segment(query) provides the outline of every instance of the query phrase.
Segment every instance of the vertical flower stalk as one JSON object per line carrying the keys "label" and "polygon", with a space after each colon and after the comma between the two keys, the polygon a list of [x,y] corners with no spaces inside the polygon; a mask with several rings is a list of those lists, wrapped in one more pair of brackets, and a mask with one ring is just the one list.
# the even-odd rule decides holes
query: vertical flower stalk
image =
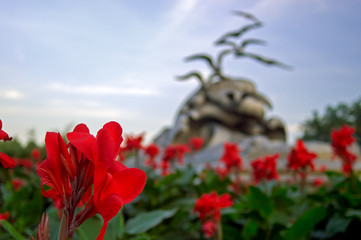
{"label": "vertical flower stalk", "polygon": [[[66,144],[60,133],[47,132],[45,142],[47,153],[47,157],[38,167],[37,172],[41,179],[41,191],[44,196],[53,199],[62,214],[61,225],[59,229],[58,240],[64,240],[71,238],[79,226],[87,219],[99,213],[105,221],[96,240],[103,239],[109,220],[117,214],[124,204],[128,203],[138,196],[143,189],[146,181],[146,175],[142,170],[135,168],[128,168],[116,160],[120,150],[120,145],[122,141],[122,128],[117,122],[109,122],[102,127],[98,132],[96,137],[90,134],[89,130],[85,124],[80,124],[75,127],[74,131],[66,134],[70,144]],[[38,234],[43,235],[41,227]],[[78,207],[82,208],[75,214]]]}

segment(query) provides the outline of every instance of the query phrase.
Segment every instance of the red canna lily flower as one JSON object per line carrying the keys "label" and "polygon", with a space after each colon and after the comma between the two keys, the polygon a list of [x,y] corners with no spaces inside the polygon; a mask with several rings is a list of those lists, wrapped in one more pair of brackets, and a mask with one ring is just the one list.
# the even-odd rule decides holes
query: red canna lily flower
{"label": "red canna lily flower", "polygon": [[200,137],[192,137],[189,142],[193,150],[196,151],[200,150],[202,148],[204,141],[204,139]]}
{"label": "red canna lily flower", "polygon": [[342,160],[343,167],[342,168],[343,172],[348,173],[352,172],[354,162],[356,161],[357,157],[356,155],[349,151],[348,147],[349,147],[355,142],[355,138],[352,136],[355,132],[355,128],[344,125],[343,127],[338,130],[334,129],[331,134],[332,142],[331,147],[332,145],[334,155],[338,157]]}
{"label": "red canna lily flower", "polygon": [[125,143],[125,147],[127,151],[136,151],[142,149],[143,134],[142,134],[138,136],[129,136],[131,135],[126,136]]}
{"label": "red canna lily flower", "polygon": [[241,170],[242,168],[242,159],[240,155],[240,151],[238,147],[237,143],[233,143],[225,142],[224,145],[224,151],[223,155],[220,160],[220,161],[224,163],[225,166],[228,171],[231,171],[231,169]]}
{"label": "red canna lily flower", "polygon": [[13,159],[7,155],[8,154],[2,153],[0,151],[0,161],[4,168],[14,168],[16,164],[14,160],[15,159]]}
{"label": "red canna lily flower", "polygon": [[233,203],[229,194],[224,194],[219,196],[215,191],[208,194],[204,194],[199,198],[197,200],[194,207],[193,211],[198,213],[200,218],[203,223],[202,229],[204,232],[207,238],[212,237],[216,231],[221,228],[216,227],[220,224],[221,215],[219,209],[229,207],[233,205]]}
{"label": "red canna lily flower", "polygon": [[150,166],[155,170],[157,167],[157,165],[155,159],[158,154],[159,154],[160,150],[158,146],[155,144],[153,143],[144,148],[144,152],[149,158],[145,161],[145,165]]}
{"label": "red canna lily flower", "polygon": [[288,168],[289,168],[297,172],[303,177],[305,176],[305,173],[308,167],[313,171],[315,169],[314,160],[317,156],[317,154],[308,151],[303,141],[302,140],[298,140],[295,147],[293,148],[292,149],[288,156]]}
{"label": "red canna lily flower", "polygon": [[221,216],[220,211],[221,208],[224,208],[229,207],[233,205],[233,203],[229,194],[225,194],[218,196],[218,194],[214,191],[208,194],[202,194],[202,196],[196,201],[194,209],[193,208],[194,212],[198,212],[199,214],[200,219],[203,221],[209,218],[217,220],[219,220]]}
{"label": "red canna lily flower", "polygon": [[146,177],[142,170],[134,168],[127,168],[119,163],[115,162],[117,166],[109,170],[113,174],[107,172],[102,162],[96,165],[94,173],[94,204],[97,212],[103,217],[104,221],[101,231],[97,239],[103,239],[108,222],[117,214],[124,204],[127,204],[136,198],[144,188]]}
{"label": "red canna lily flower", "polygon": [[[142,170],[134,168],[128,168],[117,161],[122,140],[122,128],[117,122],[109,122],[102,127],[98,132],[96,137],[90,134],[86,124],[80,124],[75,127],[74,131],[66,134],[70,144],[66,145],[60,134],[52,133],[47,133],[46,139],[47,159],[41,163],[37,171],[42,180],[42,191],[44,196],[52,198],[63,211],[62,218],[66,219],[60,228],[59,235],[59,239],[66,239],[71,238],[78,227],[88,218],[98,213],[103,217],[104,223],[100,233],[97,239],[103,239],[109,220],[115,216],[124,204],[128,203],[138,196],[145,186],[146,176]],[[84,208],[74,216],[76,207],[82,206],[86,204]],[[45,185],[51,189],[44,189]]]}
{"label": "red canna lily flower", "polygon": [[6,132],[2,130],[2,122],[0,119],[0,140],[1,140],[5,141],[3,142],[8,141],[12,140],[12,137],[9,137],[9,136]]}
{"label": "red canna lily flower", "polygon": [[103,239],[107,225],[110,219],[116,215],[124,204],[128,203],[138,196],[143,189],[146,181],[146,176],[143,170],[135,168],[128,168],[119,162],[115,161],[119,153],[120,145],[122,141],[122,130],[119,124],[115,122],[108,122],[103,128],[98,131],[96,139],[88,133],[69,133],[67,136],[72,145],[85,155],[86,158],[91,159],[94,164],[94,189],[93,198],[88,202],[87,207],[94,205],[94,209],[90,214],[98,213],[103,217],[104,223],[100,233],[97,239]]}
{"label": "red canna lily flower", "polygon": [[277,170],[277,159],[279,158],[279,154],[274,154],[276,155],[269,156],[265,156],[264,161],[260,158],[257,159],[251,162],[251,165],[253,169],[253,177],[256,183],[257,183],[263,180],[267,180],[267,181],[275,179],[279,179],[279,176]]}

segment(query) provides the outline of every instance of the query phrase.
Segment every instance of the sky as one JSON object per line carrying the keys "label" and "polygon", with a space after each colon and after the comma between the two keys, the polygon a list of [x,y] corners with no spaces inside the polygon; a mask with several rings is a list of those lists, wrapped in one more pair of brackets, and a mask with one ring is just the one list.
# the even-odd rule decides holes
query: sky
{"label": "sky", "polygon": [[250,12],[265,24],[262,28],[250,32],[244,37],[265,39],[267,46],[251,46],[249,50],[260,55],[273,58],[292,66],[292,71],[262,65],[251,60],[227,58],[225,62],[225,71],[228,75],[250,79],[256,84],[257,90],[271,100],[273,108],[267,111],[266,118],[276,116],[283,120],[287,127],[291,144],[300,134],[299,125],[312,116],[312,110],[323,112],[327,105],[335,105],[341,102],[350,103],[356,101],[361,95],[361,2],[354,0],[343,1],[331,0],[163,0],[153,1],[107,0],[99,1],[92,0],[14,1],[0,0],[0,118],[3,122],[3,130],[23,141],[29,138],[29,131],[34,129],[34,136],[39,143],[43,142],[47,131],[68,131],[78,123],[86,123],[93,134],[107,122],[115,120],[120,123],[125,134],[137,134],[144,133],[149,142],[162,128],[173,124],[177,112],[182,104],[199,86],[197,81],[191,80],[184,82],[176,81],[176,77],[192,70],[209,71],[203,62],[186,63],[183,58],[196,53],[207,53],[214,56],[221,50],[212,44],[223,34],[240,28],[249,22],[232,14],[234,10]]}

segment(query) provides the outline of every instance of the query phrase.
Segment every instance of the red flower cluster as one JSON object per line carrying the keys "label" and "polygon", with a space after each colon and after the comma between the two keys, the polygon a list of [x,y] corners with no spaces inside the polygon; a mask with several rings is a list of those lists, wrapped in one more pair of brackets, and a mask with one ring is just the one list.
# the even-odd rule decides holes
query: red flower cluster
{"label": "red flower cluster", "polygon": [[[47,154],[47,159],[40,164],[37,170],[38,175],[41,177],[41,188],[42,194],[46,197],[52,198],[63,211],[64,225],[61,226],[60,235],[59,239],[64,239],[71,238],[76,230],[85,220],[98,213],[103,217],[104,221],[103,226],[97,239],[103,239],[109,220],[117,214],[124,204],[128,203],[138,196],[143,189],[146,181],[146,175],[142,170],[135,168],[128,168],[119,162],[115,160],[117,158],[122,140],[122,128],[117,122],[109,122],[100,129],[95,137],[89,133],[89,130],[85,124],[78,124],[73,131],[67,134],[69,144],[67,145],[59,133],[51,132],[47,132],[45,141]],[[83,206],[86,204],[84,208],[75,215],[76,207]]]}
{"label": "red flower cluster", "polygon": [[202,228],[204,232],[208,238],[212,237],[216,230],[221,218],[220,209],[223,208],[229,207],[233,205],[230,194],[224,194],[220,196],[214,191],[208,194],[203,194],[196,202],[193,210],[198,213],[200,218],[203,223],[203,227]]}
{"label": "red flower cluster", "polygon": [[257,183],[263,180],[268,180],[279,179],[279,176],[277,170],[277,159],[279,158],[279,154],[275,154],[271,156],[265,156],[264,160],[261,158],[256,159],[251,162],[251,165],[253,169],[253,177],[256,183]]}
{"label": "red flower cluster", "polygon": [[145,161],[145,165],[150,166],[151,166],[154,171],[157,167],[156,159],[155,159],[158,154],[159,154],[160,150],[158,146],[155,144],[153,143],[144,148],[144,152],[149,158]]}
{"label": "red flower cluster", "polygon": [[137,151],[143,148],[142,144],[143,138],[143,134],[142,134],[138,136],[126,136],[125,141],[125,147],[126,151]]}
{"label": "red flower cluster", "polygon": [[343,172],[348,173],[352,170],[353,164],[356,160],[357,159],[356,155],[349,151],[348,148],[350,146],[355,142],[355,138],[352,136],[355,132],[355,128],[344,125],[343,127],[338,130],[334,129],[331,134],[332,141],[331,145],[333,149],[334,155],[339,157],[342,161],[343,167]]}
{"label": "red flower cluster", "polygon": [[171,163],[173,163],[177,160],[178,164],[183,165],[184,163],[184,155],[190,151],[189,147],[185,144],[174,144],[172,145],[168,145],[164,150],[164,151],[161,164],[162,171],[162,175],[165,176],[169,174],[170,173]]}
{"label": "red flower cluster", "polygon": [[309,167],[310,167],[312,171],[315,169],[314,160],[317,156],[317,154],[308,151],[302,140],[298,140],[295,147],[293,148],[292,149],[288,156],[288,168],[300,173],[301,177],[304,177],[308,166]]}
{"label": "red flower cluster", "polygon": [[201,149],[204,143],[204,139],[200,137],[192,137],[189,141],[189,143],[191,147],[194,151],[197,151]]}
{"label": "red flower cluster", "polygon": [[224,167],[224,168],[218,166],[216,169],[217,173],[223,178],[227,175],[232,171],[236,172],[241,170],[242,168],[242,159],[240,155],[240,151],[238,146],[237,143],[233,143],[225,142],[224,145],[224,151],[222,156],[219,161],[219,162],[223,163]]}
{"label": "red flower cluster", "polygon": [[[0,162],[3,166],[5,168],[14,168],[15,166],[16,165],[14,160],[6,154],[0,152]],[[4,142],[12,140],[12,139],[6,132],[2,130],[2,122],[0,119],[0,141],[3,140]]]}

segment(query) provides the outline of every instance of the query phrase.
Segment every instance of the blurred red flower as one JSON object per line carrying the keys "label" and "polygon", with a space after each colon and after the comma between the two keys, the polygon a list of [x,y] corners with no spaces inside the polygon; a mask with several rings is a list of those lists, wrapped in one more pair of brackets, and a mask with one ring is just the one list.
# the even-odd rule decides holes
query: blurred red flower
{"label": "blurred red flower", "polygon": [[314,162],[314,160],[317,156],[317,154],[308,151],[303,141],[302,140],[298,140],[295,147],[293,148],[292,149],[288,156],[288,168],[300,173],[301,177],[304,177],[306,171],[308,167],[313,171],[315,167]]}
{"label": "blurred red flower", "polygon": [[275,154],[271,156],[265,156],[264,160],[261,158],[256,159],[251,162],[251,165],[253,169],[253,177],[256,183],[257,183],[263,180],[268,180],[279,179],[279,176],[277,170],[277,159],[279,158],[279,154]]}
{"label": "blurred red flower", "polygon": [[323,178],[317,177],[315,178],[314,178],[313,182],[314,186],[318,187],[322,186],[324,182]]}
{"label": "blurred red flower", "polygon": [[194,207],[193,211],[198,213],[200,218],[203,223],[202,229],[208,238],[212,237],[216,230],[221,218],[220,209],[223,208],[229,207],[233,205],[233,201],[231,200],[231,196],[228,194],[219,195],[214,191],[208,194],[204,193],[201,197],[197,199]]}
{"label": "blurred red flower", "polygon": [[130,135],[126,136],[125,141],[125,147],[126,151],[135,151],[139,150],[143,148],[142,144],[143,138],[143,134],[142,134],[138,136],[132,136]]}
{"label": "blurred red flower", "polygon": [[0,213],[0,227],[1,225],[1,220],[7,220],[9,217],[9,213],[7,212],[3,212],[5,213]]}
{"label": "blurred red flower", "polygon": [[224,151],[223,155],[220,160],[220,161],[224,163],[226,168],[229,170],[232,168],[235,168],[240,170],[242,167],[242,159],[240,155],[240,151],[237,143],[231,143],[228,142],[224,143]]}
{"label": "blurred red flower", "polygon": [[165,176],[169,174],[171,169],[171,165],[175,163],[176,160],[178,164],[183,165],[184,163],[184,157],[186,153],[190,152],[190,151],[189,147],[185,144],[172,144],[170,145],[169,145],[164,149],[161,164],[162,171],[162,175]]}
{"label": "blurred red flower", "polygon": [[189,143],[192,148],[192,149],[196,151],[201,149],[203,145],[204,141],[204,139],[200,137],[192,137],[189,141]]}
{"label": "blurred red flower", "polygon": [[221,216],[220,211],[221,208],[224,208],[229,207],[233,205],[233,201],[231,200],[231,196],[227,193],[219,196],[214,190],[213,192],[212,192],[208,194],[205,193],[199,198],[197,200],[194,207],[194,212],[198,212],[200,219],[203,221],[207,220],[208,218],[212,219],[219,220]]}
{"label": "blurred red flower", "polygon": [[155,159],[158,154],[159,154],[160,150],[158,146],[155,144],[153,143],[144,148],[144,152],[148,157],[149,158],[145,161],[145,165],[150,166],[155,170],[157,168],[156,159]]}
{"label": "blurred red flower", "polygon": [[205,221],[202,225],[202,229],[205,234],[207,238],[211,238],[215,233],[217,228],[216,222],[212,221],[214,220],[208,220],[210,221]]}
{"label": "blurred red flower", "polygon": [[332,133],[331,134],[332,143],[331,145],[333,149],[333,154],[338,157],[342,160],[342,168],[343,172],[348,173],[352,172],[353,165],[357,158],[356,155],[349,151],[348,147],[349,147],[355,142],[355,138],[352,136],[355,132],[355,128],[344,125],[343,127],[337,130],[338,129],[333,129]]}
{"label": "blurred red flower", "polygon": [[12,184],[15,191],[16,191],[21,188],[21,187],[26,185],[26,182],[23,180],[18,178],[14,178],[13,180],[12,178]]}

